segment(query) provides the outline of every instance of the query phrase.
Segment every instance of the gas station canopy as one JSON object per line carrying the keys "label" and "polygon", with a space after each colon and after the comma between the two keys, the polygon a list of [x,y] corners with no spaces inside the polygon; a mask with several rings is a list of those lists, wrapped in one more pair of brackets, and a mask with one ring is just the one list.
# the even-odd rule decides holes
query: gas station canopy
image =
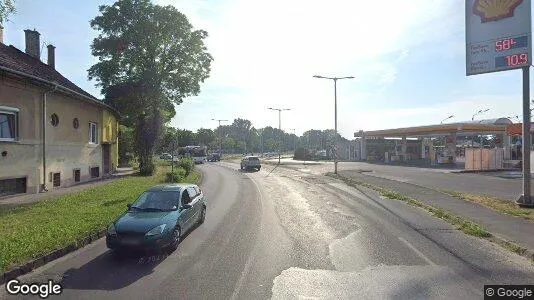
{"label": "gas station canopy", "polygon": [[354,133],[354,137],[381,137],[385,138],[404,137],[444,136],[443,135],[455,134],[459,135],[476,133],[479,134],[506,134],[507,126],[514,123],[509,118],[498,118],[496,119],[474,121],[469,121],[456,123],[432,125],[391,129],[368,131],[360,131]]}

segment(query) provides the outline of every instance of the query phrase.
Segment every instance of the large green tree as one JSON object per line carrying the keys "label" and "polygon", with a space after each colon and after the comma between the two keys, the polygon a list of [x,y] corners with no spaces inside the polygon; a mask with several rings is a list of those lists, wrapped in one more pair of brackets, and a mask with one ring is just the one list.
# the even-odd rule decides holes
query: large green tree
{"label": "large green tree", "polygon": [[201,128],[199,130],[198,128],[196,135],[198,143],[205,146],[212,144],[215,140],[215,135],[213,131],[214,130],[209,129]]}
{"label": "large green tree", "polygon": [[130,122],[135,132],[136,151],[140,163],[139,168],[141,173],[147,175],[153,174],[154,170],[153,158],[155,147],[164,123],[175,114],[174,105],[179,105],[185,97],[196,95],[200,92],[200,85],[209,75],[212,58],[203,44],[208,32],[201,30],[194,30],[186,17],[174,7],[154,5],[148,0],[118,0],[115,4],[99,6],[100,14],[91,21],[91,27],[100,32],[91,47],[93,56],[98,57],[98,62],[89,69],[89,79],[96,79],[108,102],[114,103],[126,120]]}
{"label": "large green tree", "polygon": [[0,26],[3,26],[4,22],[8,20],[10,15],[16,12],[16,9],[14,4],[16,0],[0,0]]}

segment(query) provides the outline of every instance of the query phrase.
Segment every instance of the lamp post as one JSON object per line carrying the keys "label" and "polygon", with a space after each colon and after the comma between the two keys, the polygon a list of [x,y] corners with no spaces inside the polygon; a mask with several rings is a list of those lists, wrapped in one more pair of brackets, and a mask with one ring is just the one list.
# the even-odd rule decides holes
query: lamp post
{"label": "lamp post", "polygon": [[212,118],[212,121],[218,121],[218,126],[217,130],[218,132],[218,151],[220,157],[221,155],[221,145],[220,132],[221,122],[225,122],[229,120],[219,119]]}
{"label": "lamp post", "polygon": [[279,121],[279,125],[280,135],[279,139],[280,139],[279,143],[280,143],[278,151],[278,164],[282,163],[281,162],[281,148],[282,144],[281,137],[282,136],[281,131],[281,112],[283,111],[287,111],[291,109],[283,108],[273,108],[269,107],[268,109],[278,111]]}
{"label": "lamp post", "polygon": [[443,124],[443,122],[454,117],[454,115],[451,115],[441,121],[440,124]]}
{"label": "lamp post", "polygon": [[351,79],[355,78],[353,76],[339,77],[329,77],[318,75],[314,75],[313,78],[326,79],[333,80],[334,82],[334,100],[335,124],[335,138],[334,136],[335,144],[334,165],[334,173],[337,174],[337,166],[338,162],[337,157],[337,146],[338,148],[337,141],[338,141],[337,136],[338,133],[337,128],[337,80],[346,79]]}
{"label": "lamp post", "polygon": [[295,135],[295,136],[293,139],[294,139],[294,154],[296,150],[296,136],[295,131],[296,133],[296,129],[292,128],[290,129],[288,130],[290,130],[294,133],[292,134]]}

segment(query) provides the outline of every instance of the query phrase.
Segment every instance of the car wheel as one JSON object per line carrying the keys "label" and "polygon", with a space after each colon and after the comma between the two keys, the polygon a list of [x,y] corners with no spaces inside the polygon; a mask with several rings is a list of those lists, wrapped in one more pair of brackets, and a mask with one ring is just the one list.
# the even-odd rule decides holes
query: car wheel
{"label": "car wheel", "polygon": [[172,241],[170,245],[169,244],[169,249],[171,252],[176,250],[181,240],[181,231],[180,227],[176,226],[173,230],[172,235]]}
{"label": "car wheel", "polygon": [[203,224],[205,220],[206,210],[206,208],[207,207],[203,206],[200,217],[198,223],[199,224]]}
{"label": "car wheel", "polygon": [[260,171],[261,167],[259,167],[258,166],[257,171]]}

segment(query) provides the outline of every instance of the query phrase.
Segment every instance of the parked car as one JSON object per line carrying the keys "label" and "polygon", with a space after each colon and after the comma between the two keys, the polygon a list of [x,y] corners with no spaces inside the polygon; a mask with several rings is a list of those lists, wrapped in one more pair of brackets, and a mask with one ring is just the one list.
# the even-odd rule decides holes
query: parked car
{"label": "parked car", "polygon": [[243,171],[243,169],[247,170],[252,169],[257,169],[258,171],[261,169],[261,165],[259,157],[255,156],[245,156],[241,161],[241,162],[240,166]]}
{"label": "parked car", "polygon": [[167,184],[153,187],[144,192],[131,204],[127,205],[128,209],[108,227],[106,238],[106,245],[116,253],[120,253],[124,250],[156,250],[160,249],[175,250],[185,232],[204,222],[206,214],[206,200],[200,188],[193,184]]}
{"label": "parked car", "polygon": [[212,154],[208,157],[208,161],[211,162],[221,161],[220,160],[220,155],[218,153],[214,153]]}

